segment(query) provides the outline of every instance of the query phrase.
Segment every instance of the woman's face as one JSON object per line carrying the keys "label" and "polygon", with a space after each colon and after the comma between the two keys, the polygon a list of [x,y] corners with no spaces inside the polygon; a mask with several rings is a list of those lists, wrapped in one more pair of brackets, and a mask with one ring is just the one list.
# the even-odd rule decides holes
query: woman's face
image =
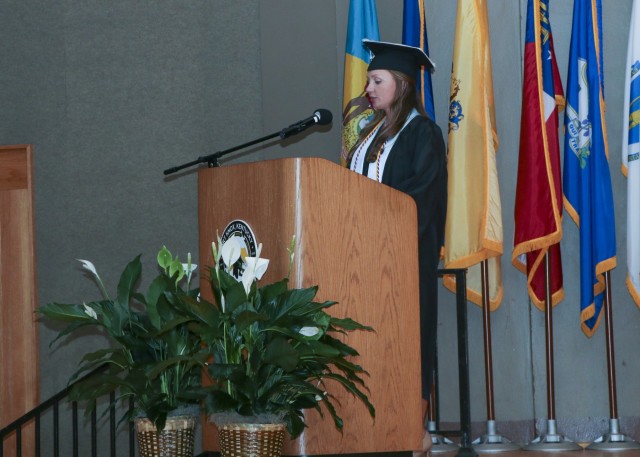
{"label": "woman's face", "polygon": [[367,73],[367,83],[365,89],[370,101],[372,108],[378,110],[384,110],[387,114],[394,100],[396,93],[396,80],[390,71],[381,69],[377,70],[374,70]]}

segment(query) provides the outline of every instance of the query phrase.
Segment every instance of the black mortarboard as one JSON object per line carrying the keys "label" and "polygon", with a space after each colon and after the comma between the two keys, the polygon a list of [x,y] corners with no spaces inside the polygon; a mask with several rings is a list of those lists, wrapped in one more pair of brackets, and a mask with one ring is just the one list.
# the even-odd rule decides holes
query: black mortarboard
{"label": "black mortarboard", "polygon": [[415,77],[417,70],[423,65],[428,72],[433,72],[435,65],[421,48],[400,44],[368,40],[364,38],[362,42],[366,48],[370,50],[373,56],[368,67],[368,71],[380,69],[399,71],[412,77]]}

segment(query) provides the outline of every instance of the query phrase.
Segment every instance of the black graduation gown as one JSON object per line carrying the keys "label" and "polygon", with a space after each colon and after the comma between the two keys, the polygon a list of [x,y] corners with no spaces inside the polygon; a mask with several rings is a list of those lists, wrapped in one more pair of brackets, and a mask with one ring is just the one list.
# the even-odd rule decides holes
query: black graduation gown
{"label": "black graduation gown", "polygon": [[399,134],[389,154],[382,175],[382,183],[412,196],[417,204],[419,265],[422,385],[422,397],[428,399],[431,386],[431,374],[435,365],[437,320],[437,270],[440,254],[440,249],[444,241],[444,231],[447,202],[447,166],[446,149],[441,129],[427,117],[415,116]]}

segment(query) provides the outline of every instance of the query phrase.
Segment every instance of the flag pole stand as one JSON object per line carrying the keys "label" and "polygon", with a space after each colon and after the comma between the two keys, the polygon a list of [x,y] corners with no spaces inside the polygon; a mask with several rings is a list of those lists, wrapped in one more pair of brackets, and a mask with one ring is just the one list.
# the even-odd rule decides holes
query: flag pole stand
{"label": "flag pole stand", "polygon": [[427,427],[431,437],[432,446],[429,453],[433,454],[451,452],[459,450],[459,446],[449,439],[437,433],[437,426],[435,421],[428,421]]}
{"label": "flag pole stand", "polygon": [[545,321],[547,384],[547,402],[548,416],[546,432],[537,436],[528,444],[523,449],[529,451],[577,451],[583,449],[578,444],[557,433],[556,425],[555,412],[554,371],[553,346],[553,330],[551,280],[551,270],[549,258],[550,254],[548,250],[545,257]]}
{"label": "flag pole stand", "polygon": [[488,453],[510,451],[520,449],[520,446],[512,442],[508,439],[500,435],[496,430],[496,426],[494,408],[492,356],[490,312],[488,259],[481,262],[482,298],[483,320],[484,349],[485,359],[485,378],[487,410],[487,418],[486,433],[472,442],[473,448],[477,451],[483,453]]}
{"label": "flag pole stand", "polygon": [[438,399],[438,395],[436,391],[438,387],[437,364],[437,354],[436,357],[436,367],[432,373],[432,383],[427,414],[427,421],[426,423],[427,429],[431,437],[431,442],[432,446],[430,450],[431,454],[450,452],[457,451],[460,447],[449,439],[440,434],[438,430],[438,421],[439,423],[438,412],[439,406]]}
{"label": "flag pole stand", "polygon": [[605,322],[606,342],[608,373],[609,399],[610,413],[609,428],[609,432],[598,438],[586,448],[593,450],[613,451],[633,449],[640,449],[640,444],[627,436],[620,432],[617,408],[617,397],[615,367],[615,356],[613,330],[613,324],[612,301],[610,285],[610,271],[604,272],[605,286],[605,295],[604,300]]}

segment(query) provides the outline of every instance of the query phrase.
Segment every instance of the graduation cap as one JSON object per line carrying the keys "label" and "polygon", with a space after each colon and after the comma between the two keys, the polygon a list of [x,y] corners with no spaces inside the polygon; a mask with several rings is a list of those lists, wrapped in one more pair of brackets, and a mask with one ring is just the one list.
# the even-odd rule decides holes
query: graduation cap
{"label": "graduation cap", "polygon": [[396,70],[413,77],[421,66],[424,66],[426,71],[433,72],[436,66],[421,48],[406,45],[363,39],[362,43],[366,48],[370,50],[373,56],[367,70],[370,71],[379,69],[390,70]]}

